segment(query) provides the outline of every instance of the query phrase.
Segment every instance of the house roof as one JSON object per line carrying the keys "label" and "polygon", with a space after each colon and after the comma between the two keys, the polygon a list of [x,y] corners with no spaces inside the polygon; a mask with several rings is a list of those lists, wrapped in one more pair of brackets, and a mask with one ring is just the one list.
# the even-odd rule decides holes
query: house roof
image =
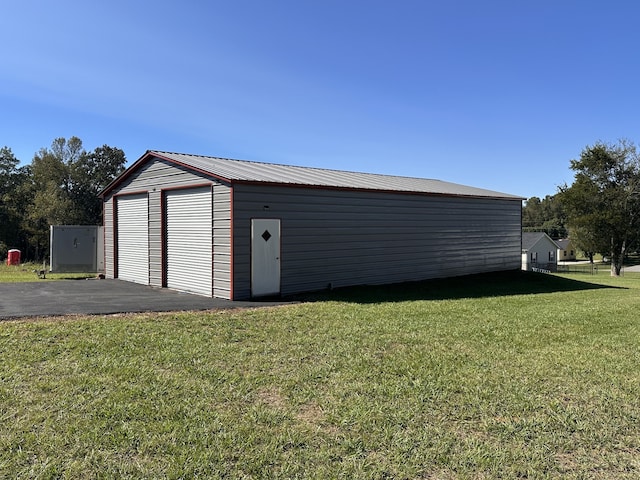
{"label": "house roof", "polygon": [[557,247],[563,250],[567,250],[571,242],[571,240],[569,239],[558,239],[560,240],[555,240],[555,243],[559,246]]}
{"label": "house roof", "polygon": [[546,238],[550,242],[558,248],[557,243],[550,238],[546,233],[542,232],[522,232],[522,250],[527,251],[531,249],[540,241]]}
{"label": "house roof", "polygon": [[327,188],[434,194],[456,196],[500,198],[516,200],[523,200],[523,197],[479,188],[431,179],[418,178],[306,167],[266,163],[251,161],[149,150],[102,192],[103,196],[113,189],[139,167],[154,158],[159,158],[174,164],[179,165],[232,184],[237,183],[275,184],[291,186],[305,186]]}

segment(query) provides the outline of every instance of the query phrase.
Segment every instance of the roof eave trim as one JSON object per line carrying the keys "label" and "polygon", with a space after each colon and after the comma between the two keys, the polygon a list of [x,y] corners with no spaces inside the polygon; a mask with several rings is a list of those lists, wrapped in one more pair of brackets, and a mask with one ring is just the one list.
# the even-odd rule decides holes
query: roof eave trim
{"label": "roof eave trim", "polygon": [[389,194],[417,195],[424,196],[433,196],[463,198],[488,199],[494,199],[516,201],[521,201],[525,198],[514,196],[459,194],[442,192],[434,192],[410,190],[399,190],[341,186],[319,185],[296,183],[288,183],[272,181],[242,180],[230,180],[228,179],[224,181],[234,184],[238,184],[262,186],[274,186],[294,188],[303,188],[323,190],[363,192],[373,192]]}
{"label": "roof eave trim", "polygon": [[125,180],[141,165],[147,161],[151,151],[147,150],[144,154],[122,173],[114,179],[99,193],[99,197],[103,199],[107,195],[121,183]]}
{"label": "roof eave trim", "polygon": [[153,158],[157,158],[168,162],[172,164],[180,166],[189,170],[197,172],[210,178],[216,179],[228,183],[233,183],[233,181],[229,179],[202,169],[189,165],[166,156],[162,155],[155,151],[147,150],[143,155],[120,175],[116,178],[100,192],[99,197],[103,199],[107,195],[126,179],[142,165]]}

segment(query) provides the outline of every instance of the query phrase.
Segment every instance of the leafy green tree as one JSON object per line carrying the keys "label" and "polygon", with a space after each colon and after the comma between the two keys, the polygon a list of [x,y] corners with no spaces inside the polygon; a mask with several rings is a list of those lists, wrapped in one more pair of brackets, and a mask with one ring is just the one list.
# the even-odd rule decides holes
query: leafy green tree
{"label": "leafy green tree", "polygon": [[73,183],[71,198],[76,205],[82,206],[79,223],[84,224],[100,224],[102,220],[102,202],[99,196],[100,192],[117,176],[124,171],[126,162],[125,154],[121,149],[104,145],[88,153],[84,153],[71,167],[70,175]]}
{"label": "leafy green tree", "polygon": [[100,224],[102,219],[102,203],[98,196],[101,190],[125,169],[126,158],[122,150],[104,145],[91,152],[85,152],[82,142],[77,136],[69,139],[56,138],[49,149],[44,148],[34,155],[31,165],[31,182],[30,187],[33,199],[30,205],[24,226],[38,259],[46,254],[48,247],[50,225],[90,225]]}
{"label": "leafy green tree", "polygon": [[555,239],[566,238],[567,234],[566,221],[566,215],[559,199],[554,195],[548,195],[543,199],[536,197],[531,197],[526,201],[522,211],[522,223],[524,231],[541,231],[546,233],[551,237]]}
{"label": "leafy green tree", "polygon": [[21,216],[21,212],[24,207],[24,200],[19,194],[20,187],[25,177],[26,172],[24,168],[18,168],[19,162],[14,155],[10,148],[6,146],[0,149],[0,258],[5,258],[8,248],[21,247],[21,232],[20,228]]}
{"label": "leafy green tree", "polygon": [[71,137],[68,141],[63,138],[58,138],[53,141],[50,149],[44,148],[34,155],[31,165],[31,183],[29,187],[31,191],[32,201],[29,205],[23,227],[29,238],[29,242],[36,260],[46,258],[49,249],[49,225],[77,225],[80,218],[78,207],[72,200],[71,195],[73,184],[70,173],[71,167],[84,153],[81,140],[76,137]]}
{"label": "leafy green tree", "polygon": [[584,149],[581,154],[580,159],[571,161],[571,168],[575,173],[574,183],[569,187],[565,185],[560,189],[561,201],[568,215],[569,228],[577,234],[576,239],[577,247],[587,251],[594,251],[611,257],[611,276],[619,276],[625,255],[629,249],[637,244],[640,231],[640,159],[635,145],[627,140],[622,140],[615,144],[597,143]]}
{"label": "leafy green tree", "polygon": [[522,211],[522,224],[523,228],[535,228],[543,223],[543,215],[541,203],[541,199],[534,196],[525,201]]}
{"label": "leafy green tree", "polygon": [[11,149],[6,146],[0,149],[0,241],[6,241],[11,214],[10,209],[10,199],[11,195],[15,189],[15,185],[19,162],[15,157]]}
{"label": "leafy green tree", "polygon": [[600,251],[595,231],[589,227],[573,226],[570,231],[570,237],[575,248],[576,248],[582,251],[592,264],[594,263],[594,255]]}
{"label": "leafy green tree", "polygon": [[9,147],[5,146],[5,147],[0,148],[0,194],[5,194],[10,190],[14,182],[13,178],[17,174],[19,162]]}

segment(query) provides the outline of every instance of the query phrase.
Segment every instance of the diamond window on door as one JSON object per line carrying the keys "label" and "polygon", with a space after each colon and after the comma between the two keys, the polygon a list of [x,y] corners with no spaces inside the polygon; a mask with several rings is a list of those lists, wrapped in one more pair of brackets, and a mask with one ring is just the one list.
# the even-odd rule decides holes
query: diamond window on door
{"label": "diamond window on door", "polygon": [[269,239],[270,239],[272,235],[270,234],[268,230],[265,230],[261,236],[267,243]]}

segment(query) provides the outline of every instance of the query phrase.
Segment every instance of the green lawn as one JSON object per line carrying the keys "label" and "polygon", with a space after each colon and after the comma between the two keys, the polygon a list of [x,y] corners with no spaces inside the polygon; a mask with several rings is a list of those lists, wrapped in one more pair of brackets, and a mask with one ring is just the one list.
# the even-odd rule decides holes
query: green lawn
{"label": "green lawn", "polygon": [[204,313],[158,314],[0,322],[0,478],[354,478],[371,479],[640,478],[640,273],[613,279],[606,272],[596,276],[552,276],[518,273],[490,275],[399,286],[340,290],[315,296],[305,303],[274,308]]}
{"label": "green lawn", "polygon": [[7,265],[6,262],[0,262],[0,283],[15,282],[22,282],[45,281],[65,279],[78,279],[96,277],[95,273],[91,274],[77,273],[49,273],[46,265],[45,278],[39,278],[37,271],[44,270],[42,264],[29,263],[25,263],[18,265]]}

